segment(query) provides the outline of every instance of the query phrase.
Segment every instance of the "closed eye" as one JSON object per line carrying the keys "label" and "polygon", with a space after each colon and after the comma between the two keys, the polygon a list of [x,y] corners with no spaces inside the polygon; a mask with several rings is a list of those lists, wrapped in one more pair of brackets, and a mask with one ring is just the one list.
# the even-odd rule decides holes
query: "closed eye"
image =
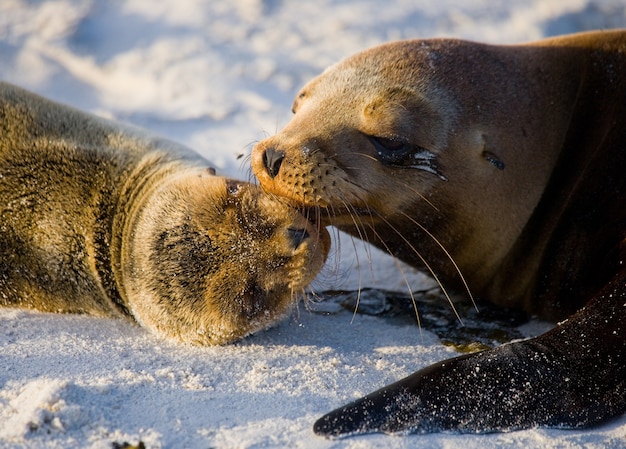
{"label": "closed eye", "polygon": [[395,139],[373,136],[369,136],[370,141],[372,142],[376,150],[378,159],[384,164],[389,165],[401,165],[408,155],[413,152],[413,146],[410,144],[399,139]]}
{"label": "closed eye", "polygon": [[400,168],[410,168],[423,170],[434,174],[445,180],[445,178],[440,171],[437,161],[436,154],[424,148],[407,141],[401,138],[389,138],[367,135],[368,138],[375,148],[377,159],[384,165]]}

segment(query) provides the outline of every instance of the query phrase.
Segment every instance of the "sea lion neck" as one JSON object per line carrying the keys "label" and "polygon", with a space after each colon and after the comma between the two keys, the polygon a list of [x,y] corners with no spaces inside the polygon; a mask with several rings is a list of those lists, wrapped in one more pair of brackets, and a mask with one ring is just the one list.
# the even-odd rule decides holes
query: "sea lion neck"
{"label": "sea lion neck", "polygon": [[[504,298],[503,304],[519,307],[550,319],[561,319],[576,310],[609,279],[611,272],[619,266],[617,249],[620,245],[620,230],[626,221],[623,204],[626,199],[623,175],[626,171],[626,159],[621,142],[625,140],[626,131],[619,117],[626,116],[626,103],[613,101],[617,97],[626,98],[626,82],[615,74],[626,72],[626,59],[624,49],[626,42],[618,38],[605,41],[604,49],[588,52],[589,41],[578,40],[565,49],[540,46],[537,50],[543,51],[561,59],[558,66],[567,68],[558,77],[560,89],[553,97],[561,100],[567,109],[560,113],[561,132],[555,134],[559,147],[553,151],[558,157],[540,199],[515,243],[503,261],[499,270],[485,287],[484,296]],[[546,128],[554,128],[555,120],[546,119]]]}
{"label": "sea lion neck", "polygon": [[124,164],[125,170],[118,174],[120,189],[115,192],[116,196],[111,211],[108,216],[113,217],[110,230],[111,236],[111,270],[117,281],[115,285],[119,290],[119,296],[124,300],[119,305],[126,313],[130,312],[123,303],[128,304],[128,296],[124,286],[127,284],[123,281],[124,265],[129,263],[128,259],[132,251],[124,237],[134,225],[134,221],[138,218],[150,197],[164,183],[170,178],[178,176],[178,172],[183,162],[167,153],[154,152],[145,155],[140,153],[126,160]]}

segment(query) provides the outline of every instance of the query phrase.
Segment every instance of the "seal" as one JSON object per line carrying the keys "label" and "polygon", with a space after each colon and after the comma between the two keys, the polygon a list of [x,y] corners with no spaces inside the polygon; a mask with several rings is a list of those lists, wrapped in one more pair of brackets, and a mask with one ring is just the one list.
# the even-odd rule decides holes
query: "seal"
{"label": "seal", "polygon": [[280,133],[255,145],[251,165],[263,188],[291,203],[318,208],[326,222],[384,249],[396,257],[429,272],[447,286],[471,292],[475,296],[545,318],[565,321],[536,338],[441,362],[322,417],[314,426],[315,433],[332,437],[369,432],[399,433],[444,431],[489,432],[544,426],[576,428],[598,424],[626,412],[626,51],[626,30],[567,35],[521,45],[501,46],[446,39],[398,41],[367,50],[332,66],[305,86],[294,101],[294,117]]}
{"label": "seal", "polygon": [[41,98],[7,83],[0,84],[0,305],[52,312],[87,313],[102,316],[129,317],[156,334],[176,340],[203,345],[225,344],[265,327],[281,318],[323,265],[330,245],[326,230],[310,222],[294,210],[262,193],[258,186],[214,175],[215,171],[203,158],[182,146]]}

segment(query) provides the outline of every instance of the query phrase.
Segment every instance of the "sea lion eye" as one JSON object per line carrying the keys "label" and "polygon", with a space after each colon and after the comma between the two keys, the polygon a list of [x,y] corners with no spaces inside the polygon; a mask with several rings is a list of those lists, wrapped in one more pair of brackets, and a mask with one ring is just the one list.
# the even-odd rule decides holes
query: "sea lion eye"
{"label": "sea lion eye", "polygon": [[423,170],[434,174],[445,180],[439,169],[436,158],[436,154],[428,150],[399,138],[388,138],[373,136],[368,136],[376,151],[377,159],[384,165],[399,168],[410,168]]}
{"label": "sea lion eye", "polygon": [[241,182],[234,180],[228,180],[226,183],[226,188],[228,195],[233,196],[237,196],[239,193],[243,185]]}
{"label": "sea lion eye", "polygon": [[399,139],[393,139],[381,137],[369,136],[377,152],[379,160],[383,163],[386,163],[390,165],[395,165],[405,159],[406,155],[413,150],[413,147],[409,144]]}
{"label": "sea lion eye", "polygon": [[427,151],[420,147],[407,142],[401,139],[379,137],[373,136],[368,137],[373,144],[376,151],[378,160],[385,165],[400,167],[410,167],[415,165],[417,160],[421,158]]}
{"label": "sea lion eye", "polygon": [[292,109],[291,110],[294,115],[297,111],[301,102],[305,99],[307,95],[307,91],[303,89],[298,95],[294,101],[292,105]]}
{"label": "sea lion eye", "polygon": [[288,228],[287,233],[294,249],[297,249],[304,241],[310,237],[309,233],[306,229],[302,229]]}

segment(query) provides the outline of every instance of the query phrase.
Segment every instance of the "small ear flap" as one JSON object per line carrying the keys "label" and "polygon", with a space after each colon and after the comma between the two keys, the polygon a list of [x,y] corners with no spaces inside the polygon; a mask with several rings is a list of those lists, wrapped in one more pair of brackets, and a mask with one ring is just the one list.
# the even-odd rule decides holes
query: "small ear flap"
{"label": "small ear flap", "polygon": [[363,115],[367,118],[369,118],[373,116],[379,108],[383,105],[384,101],[382,98],[378,98],[366,105],[363,111]]}
{"label": "small ear flap", "polygon": [[307,91],[303,89],[299,92],[294,101],[292,105],[291,111],[295,114],[297,111],[301,102],[301,101],[305,99],[307,95]]}
{"label": "small ear flap", "polygon": [[485,150],[486,151],[483,151],[482,155],[485,160],[490,163],[495,167],[500,170],[504,170],[506,166],[506,165],[498,156],[493,153],[489,151]]}

